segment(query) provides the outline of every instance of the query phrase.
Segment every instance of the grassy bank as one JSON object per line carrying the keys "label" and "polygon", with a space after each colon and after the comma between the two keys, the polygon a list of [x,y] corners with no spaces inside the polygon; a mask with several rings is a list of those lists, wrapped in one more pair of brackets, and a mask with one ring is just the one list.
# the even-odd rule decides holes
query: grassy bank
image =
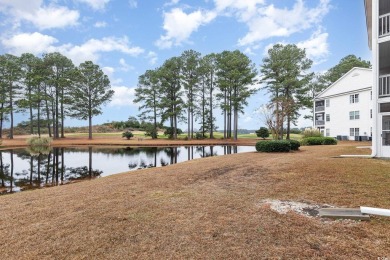
{"label": "grassy bank", "polygon": [[348,142],[340,145],[324,147],[302,147],[301,151],[287,154],[248,153],[196,160],[163,168],[147,169],[80,183],[9,195],[0,197],[0,237],[2,244],[0,255],[5,259],[45,259],[83,258],[87,259],[174,258],[209,258],[213,259],[248,258],[318,258],[341,259],[386,257],[390,246],[390,218],[375,217],[369,222],[343,221],[324,221],[318,218],[309,218],[293,212],[280,214],[260,202],[266,199],[298,201],[344,207],[368,206],[390,208],[388,193],[390,182],[390,162],[376,159],[333,158],[338,155],[352,153],[369,153],[370,149],[355,149],[356,143]]}

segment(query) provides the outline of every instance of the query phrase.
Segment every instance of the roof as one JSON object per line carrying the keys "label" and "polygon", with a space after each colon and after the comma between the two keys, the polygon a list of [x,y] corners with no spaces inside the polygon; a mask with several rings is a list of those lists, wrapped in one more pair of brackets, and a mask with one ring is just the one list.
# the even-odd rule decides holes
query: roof
{"label": "roof", "polygon": [[336,96],[345,94],[353,92],[358,92],[363,90],[372,88],[373,82],[372,69],[364,68],[354,67],[335,82],[316,96],[315,99],[322,99],[328,97]]}

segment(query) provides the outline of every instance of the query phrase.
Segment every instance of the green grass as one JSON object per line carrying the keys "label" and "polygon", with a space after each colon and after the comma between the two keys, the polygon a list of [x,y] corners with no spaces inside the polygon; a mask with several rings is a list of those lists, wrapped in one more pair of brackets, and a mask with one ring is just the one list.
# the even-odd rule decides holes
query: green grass
{"label": "green grass", "polygon": [[[96,137],[112,136],[116,136],[120,137],[122,136],[122,132],[115,132],[113,133],[93,133],[93,136]],[[261,139],[254,133],[252,134],[239,134],[238,136],[239,140],[240,138],[253,139]],[[67,133],[66,136],[88,136],[88,133]],[[302,138],[301,134],[290,134],[290,138],[296,140],[301,140]],[[142,133],[134,133],[133,131],[134,137],[132,138],[151,138],[149,137],[144,137],[146,136]],[[223,133],[219,132],[214,132],[214,137],[215,139],[219,139],[223,138]],[[168,136],[166,136],[161,132],[159,132],[158,139],[168,139]],[[179,135],[178,134],[178,139],[184,139],[187,135],[187,133],[183,133]],[[271,135],[270,137],[266,139],[272,139]],[[209,136],[208,133],[207,136]]]}

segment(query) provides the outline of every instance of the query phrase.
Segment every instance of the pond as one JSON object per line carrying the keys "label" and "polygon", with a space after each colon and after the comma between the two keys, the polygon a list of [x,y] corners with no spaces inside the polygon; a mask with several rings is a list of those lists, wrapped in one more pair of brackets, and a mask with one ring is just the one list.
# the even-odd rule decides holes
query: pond
{"label": "pond", "polygon": [[0,195],[10,193],[50,186],[60,185],[82,180],[85,180],[102,177],[122,172],[153,167],[161,167],[186,161],[198,158],[223,155],[236,153],[256,151],[254,146],[182,146],[180,147],[95,147],[52,148],[42,153],[33,152],[27,149],[20,149],[4,150],[0,151]]}

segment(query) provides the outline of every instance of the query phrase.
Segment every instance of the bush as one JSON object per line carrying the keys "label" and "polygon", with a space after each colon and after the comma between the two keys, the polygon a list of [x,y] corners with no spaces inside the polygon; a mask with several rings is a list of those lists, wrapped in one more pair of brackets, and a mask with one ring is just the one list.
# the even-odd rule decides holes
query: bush
{"label": "bush", "polygon": [[335,138],[329,137],[323,137],[323,145],[337,145],[337,140]]}
{"label": "bush", "polygon": [[300,145],[301,145],[299,141],[295,140],[286,140],[289,141],[291,146],[291,150],[299,150]]}
{"label": "bush", "polygon": [[35,136],[30,138],[26,141],[29,146],[34,147],[44,146],[46,147],[51,145],[51,143],[52,139],[48,137],[41,137]]}
{"label": "bush", "polygon": [[264,139],[268,137],[269,137],[270,133],[269,135],[269,131],[268,128],[264,127],[261,127],[259,130],[255,131],[255,132],[258,138],[259,137],[260,137]]}
{"label": "bush", "polygon": [[307,137],[309,138],[305,138],[301,141],[301,145],[335,145],[337,144],[337,140],[331,137]]}
{"label": "bush", "polygon": [[196,139],[201,140],[207,138],[207,135],[203,136],[204,135],[200,132],[196,132],[195,137]]}
{"label": "bush", "polygon": [[314,137],[322,137],[322,134],[319,129],[313,128],[306,128],[302,133],[303,138]]}
{"label": "bush", "polygon": [[154,126],[153,124],[146,126],[145,129],[145,136],[149,136],[153,138],[151,139],[157,139],[158,137],[158,131]]}
{"label": "bush", "polygon": [[256,143],[256,150],[259,152],[289,152],[291,149],[291,145],[289,141],[285,140],[273,140],[269,141],[261,141]]}
{"label": "bush", "polygon": [[[170,127],[166,127],[166,131],[165,129],[164,135],[168,136],[169,139],[172,139],[173,137],[174,132],[174,128]],[[179,135],[183,133],[181,129],[179,128],[176,129],[177,135]]]}
{"label": "bush", "polygon": [[123,133],[122,132],[122,137],[124,137],[128,140],[132,137],[134,136],[132,132],[131,131],[127,131]]}

